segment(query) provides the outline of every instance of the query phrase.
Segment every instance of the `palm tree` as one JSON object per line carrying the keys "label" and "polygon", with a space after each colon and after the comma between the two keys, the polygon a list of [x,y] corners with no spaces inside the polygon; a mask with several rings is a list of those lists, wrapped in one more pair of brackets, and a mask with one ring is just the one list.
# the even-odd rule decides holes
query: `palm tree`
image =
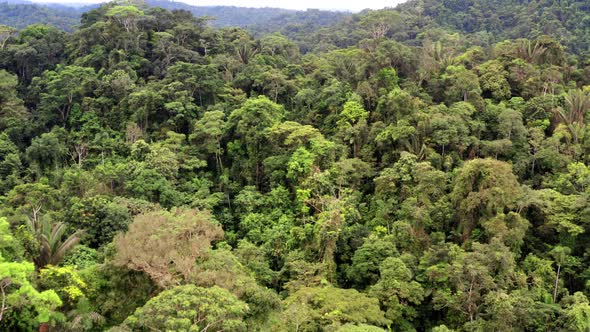
{"label": "palm tree", "polygon": [[35,264],[38,269],[50,264],[55,265],[59,264],[67,252],[69,251],[80,242],[80,238],[83,232],[82,230],[78,230],[63,240],[66,230],[66,224],[62,222],[52,223],[49,218],[44,218],[43,220],[35,219],[29,219],[28,225],[29,229],[38,241],[40,246],[39,256],[34,259]]}
{"label": "palm tree", "polygon": [[542,45],[539,41],[524,40],[520,40],[517,44],[516,50],[517,56],[521,58],[530,63],[538,63],[547,50],[547,48]]}
{"label": "palm tree", "polygon": [[590,108],[590,94],[586,93],[579,89],[571,91],[566,95],[565,100],[566,105],[569,110],[570,115],[573,122],[577,122],[581,124],[584,122],[584,117],[586,113]]}
{"label": "palm tree", "polygon": [[565,108],[558,107],[554,109],[554,112],[565,125],[568,129],[576,145],[578,142],[579,134],[584,125],[584,118],[586,114],[590,109],[590,94],[578,89],[572,90],[565,96]]}

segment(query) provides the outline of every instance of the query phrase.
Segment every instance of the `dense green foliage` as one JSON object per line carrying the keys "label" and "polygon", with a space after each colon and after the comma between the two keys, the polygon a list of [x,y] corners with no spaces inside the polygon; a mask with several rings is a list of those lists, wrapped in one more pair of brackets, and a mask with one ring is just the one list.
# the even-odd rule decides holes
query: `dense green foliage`
{"label": "dense green foliage", "polygon": [[[187,11],[147,7],[123,2],[106,4],[83,15],[78,28],[70,33],[39,23],[17,30],[0,25],[0,330],[15,331],[411,331],[588,331],[590,327],[590,200],[590,61],[580,25],[588,16],[588,8],[575,1],[562,1],[560,6],[578,6],[575,19],[559,21],[569,33],[521,31],[509,21],[497,26],[485,16],[460,15],[476,3],[412,1],[394,10],[368,11],[306,36],[267,31],[258,38],[239,28],[213,28]],[[489,5],[517,5],[537,14],[540,1],[509,3],[489,1]],[[479,30],[498,27],[492,38],[482,39]],[[530,22],[547,23],[534,14]],[[556,3],[545,8],[553,13]]]}
{"label": "dense green foliage", "polygon": [[[496,0],[483,2],[471,0],[425,0],[420,7],[425,11],[421,14],[428,16],[443,27],[474,34],[476,38],[496,42],[509,38],[535,38],[543,34],[556,36],[560,42],[574,52],[590,52],[590,18],[588,14],[590,10],[590,4],[583,0],[554,1],[546,0],[531,0],[527,1],[513,0]],[[412,12],[419,8],[410,4],[400,6],[402,11],[406,10]]]}

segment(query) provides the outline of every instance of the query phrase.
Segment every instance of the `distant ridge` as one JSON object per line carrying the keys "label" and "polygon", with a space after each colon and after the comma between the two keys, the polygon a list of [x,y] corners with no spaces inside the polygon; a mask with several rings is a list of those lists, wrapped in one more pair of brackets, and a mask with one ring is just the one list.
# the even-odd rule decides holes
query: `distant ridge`
{"label": "distant ridge", "polygon": [[[251,8],[231,6],[194,6],[181,2],[165,0],[147,0],[146,4],[151,7],[159,7],[171,10],[186,10],[199,17],[208,16],[215,18],[211,24],[216,27],[239,27],[243,28],[254,27],[262,27],[279,30],[283,24],[304,24],[309,27],[319,27],[333,24],[342,18],[351,14],[343,12],[316,10],[301,11],[277,8]],[[0,23],[20,29],[31,24],[46,24],[54,26],[65,31],[72,31],[73,27],[79,24],[80,16],[85,12],[98,7],[99,4],[83,6],[55,3],[39,3],[23,0],[2,0],[0,4]]]}
{"label": "distant ridge", "polygon": [[82,13],[93,8],[87,7],[77,8],[54,5],[50,6],[42,5],[24,1],[18,1],[11,0],[10,2],[0,1],[0,24],[8,25],[15,28],[20,29],[33,24],[45,24],[50,25],[65,31],[70,31],[78,24]]}

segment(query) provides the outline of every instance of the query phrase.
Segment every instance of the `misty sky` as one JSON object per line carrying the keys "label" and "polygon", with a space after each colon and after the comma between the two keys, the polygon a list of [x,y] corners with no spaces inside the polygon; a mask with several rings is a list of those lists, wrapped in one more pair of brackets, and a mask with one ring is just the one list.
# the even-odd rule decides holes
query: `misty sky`
{"label": "misty sky", "polygon": [[357,11],[367,8],[378,9],[386,7],[392,7],[401,2],[404,2],[401,0],[359,0],[354,1],[348,0],[281,0],[283,1],[271,0],[206,0],[196,1],[186,0],[185,2],[195,5],[229,5],[249,7],[276,7],[292,9],[302,9],[302,10],[310,8],[329,9],[333,9]]}
{"label": "misty sky", "polygon": [[[393,7],[399,3],[404,2],[404,0],[357,0],[355,1],[347,0],[273,0],[188,0],[181,1],[193,5],[205,6],[218,5],[226,5],[246,7],[273,7],[304,10],[310,8],[358,11],[366,8],[379,9],[386,7]],[[33,0],[39,2],[80,3],[96,3],[105,2],[105,0]]]}

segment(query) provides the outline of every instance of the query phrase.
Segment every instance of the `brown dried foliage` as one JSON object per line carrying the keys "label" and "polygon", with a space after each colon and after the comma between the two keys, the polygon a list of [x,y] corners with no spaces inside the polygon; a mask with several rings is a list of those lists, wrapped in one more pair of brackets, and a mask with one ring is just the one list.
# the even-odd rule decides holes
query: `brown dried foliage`
{"label": "brown dried foliage", "polygon": [[207,211],[202,211],[187,209],[176,209],[171,212],[163,211],[156,211],[138,215],[130,226],[127,233],[118,235],[115,239],[115,244],[117,251],[114,261],[115,265],[124,266],[130,269],[146,273],[159,287],[168,288],[182,283],[193,278],[197,271],[195,262],[208,257],[211,247],[211,242],[223,238],[223,231],[220,225],[214,223],[211,214]]}

